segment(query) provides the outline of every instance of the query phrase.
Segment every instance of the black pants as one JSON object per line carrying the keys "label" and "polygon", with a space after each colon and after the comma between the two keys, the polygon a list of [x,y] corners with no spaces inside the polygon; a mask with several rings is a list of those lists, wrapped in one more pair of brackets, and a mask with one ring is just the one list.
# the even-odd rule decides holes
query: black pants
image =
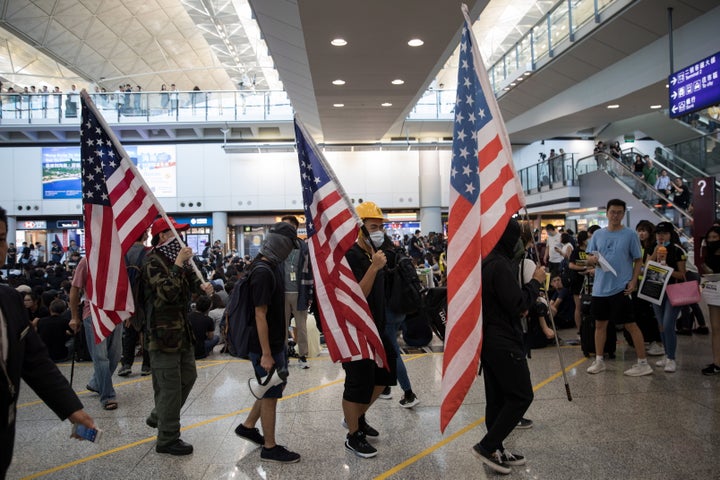
{"label": "black pants", "polygon": [[[121,365],[124,367],[132,367],[135,355],[135,349],[140,337],[140,332],[131,326],[123,329],[122,342],[122,350]],[[142,367],[149,367],[150,364],[149,355],[146,349],[143,349],[143,360]]]}
{"label": "black pants", "polygon": [[499,449],[504,451],[503,442],[516,426],[532,402],[534,396],[527,361],[520,348],[515,351],[490,348],[487,337],[482,353],[482,374],[484,378],[486,397],[486,423],[488,431],[479,444],[487,451],[493,452]]}

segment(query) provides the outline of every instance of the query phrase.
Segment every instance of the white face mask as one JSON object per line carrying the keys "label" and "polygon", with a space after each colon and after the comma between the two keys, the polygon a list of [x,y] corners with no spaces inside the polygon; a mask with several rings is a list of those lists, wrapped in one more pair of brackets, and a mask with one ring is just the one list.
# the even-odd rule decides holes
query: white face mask
{"label": "white face mask", "polygon": [[373,244],[376,248],[379,248],[384,242],[385,234],[381,231],[376,231],[378,232],[374,232],[370,233],[370,239]]}

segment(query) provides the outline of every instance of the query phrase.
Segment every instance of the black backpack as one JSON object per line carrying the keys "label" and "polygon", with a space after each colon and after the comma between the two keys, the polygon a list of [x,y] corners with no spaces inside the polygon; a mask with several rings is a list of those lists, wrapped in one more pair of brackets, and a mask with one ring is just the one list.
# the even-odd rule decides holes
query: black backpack
{"label": "black backpack", "polygon": [[143,246],[131,259],[128,252],[125,257],[126,269],[133,299],[135,306],[135,310],[130,320],[131,324],[136,330],[141,331],[144,326],[146,318],[145,306],[144,287],[142,280],[142,267],[147,251]]}
{"label": "black backpack", "polygon": [[418,311],[422,306],[422,296],[423,286],[418,276],[414,265],[411,258],[399,249],[395,251],[395,267],[387,270],[386,280],[389,284],[386,289],[388,293],[387,300],[387,305],[390,310],[396,313],[407,314]]}
{"label": "black backpack", "polygon": [[253,299],[252,299],[249,285],[250,277],[254,271],[261,268],[269,271],[274,277],[274,273],[268,265],[262,262],[258,262],[252,267],[248,273],[243,276],[236,282],[228,300],[224,313],[228,351],[232,356],[243,358],[248,358],[249,354],[249,343],[251,334],[256,328]]}

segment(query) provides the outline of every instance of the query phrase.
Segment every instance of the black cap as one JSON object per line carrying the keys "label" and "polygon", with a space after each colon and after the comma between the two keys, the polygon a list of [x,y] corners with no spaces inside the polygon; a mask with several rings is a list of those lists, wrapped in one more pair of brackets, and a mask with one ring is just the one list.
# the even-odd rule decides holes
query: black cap
{"label": "black cap", "polygon": [[658,223],[655,228],[655,233],[672,233],[675,229],[672,223],[665,221]]}

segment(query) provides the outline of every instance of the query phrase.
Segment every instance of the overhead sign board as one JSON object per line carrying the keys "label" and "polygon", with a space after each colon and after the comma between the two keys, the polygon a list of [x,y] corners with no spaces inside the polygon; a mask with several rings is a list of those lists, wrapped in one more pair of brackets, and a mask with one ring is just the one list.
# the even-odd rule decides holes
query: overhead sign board
{"label": "overhead sign board", "polygon": [[720,103],[720,52],[715,54],[686,67],[670,75],[668,79],[669,91],[669,109],[671,119]]}

